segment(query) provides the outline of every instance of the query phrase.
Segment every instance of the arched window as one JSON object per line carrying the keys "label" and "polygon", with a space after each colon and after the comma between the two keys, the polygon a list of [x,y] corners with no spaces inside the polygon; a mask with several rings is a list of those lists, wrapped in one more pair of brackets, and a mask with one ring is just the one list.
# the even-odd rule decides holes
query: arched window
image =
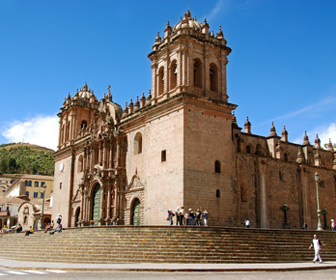
{"label": "arched window", "polygon": [[288,161],[288,157],[287,153],[284,153],[284,161]]}
{"label": "arched window", "polygon": [[70,121],[68,121],[66,127],[65,137],[65,141],[66,143],[69,139],[70,129]]}
{"label": "arched window", "polygon": [[159,70],[159,77],[158,77],[159,79],[158,84],[159,82],[158,92],[159,90],[159,95],[162,95],[164,91],[164,67],[161,67]]}
{"label": "arched window", "polygon": [[216,191],[216,197],[219,198],[220,198],[220,190],[218,188]]}
{"label": "arched window", "polygon": [[216,160],[215,163],[215,173],[221,173],[221,165],[220,161]]}
{"label": "arched window", "polygon": [[81,154],[78,159],[78,167],[77,172],[82,172],[83,170],[83,157]]}
{"label": "arched window", "polygon": [[29,183],[29,186],[32,186],[32,181],[27,182]]}
{"label": "arched window", "polygon": [[28,180],[25,180],[25,186],[28,186]]}
{"label": "arched window", "polygon": [[194,73],[194,86],[197,87],[202,88],[202,64],[200,60],[195,58],[193,67]]}
{"label": "arched window", "polygon": [[209,73],[210,77],[210,90],[216,92],[218,91],[218,70],[217,66],[213,63],[211,64],[210,65]]}
{"label": "arched window", "polygon": [[177,83],[177,64],[176,60],[173,60],[172,64],[171,62],[170,75],[170,89],[174,89],[176,87]]}
{"label": "arched window", "polygon": [[138,154],[142,153],[142,134],[139,132],[137,132],[134,138],[134,153],[135,155]]}
{"label": "arched window", "polygon": [[86,120],[82,120],[81,124],[81,128],[80,126],[81,130],[86,128],[87,126],[87,121]]}

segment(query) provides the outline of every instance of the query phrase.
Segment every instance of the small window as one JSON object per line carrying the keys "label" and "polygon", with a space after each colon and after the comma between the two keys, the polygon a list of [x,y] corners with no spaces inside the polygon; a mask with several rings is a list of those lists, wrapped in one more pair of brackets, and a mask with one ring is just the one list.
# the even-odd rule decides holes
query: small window
{"label": "small window", "polygon": [[251,153],[251,149],[250,146],[246,146],[246,153],[249,154]]}
{"label": "small window", "polygon": [[287,153],[284,153],[284,161],[288,161],[288,157]]}
{"label": "small window", "polygon": [[24,224],[27,224],[28,222],[28,217],[26,216],[24,216]]}
{"label": "small window", "polygon": [[139,132],[137,132],[134,138],[134,153],[135,155],[138,154],[142,153],[142,134]]}
{"label": "small window", "polygon": [[40,195],[41,198],[44,198],[44,192],[41,192]]}
{"label": "small window", "polygon": [[59,187],[61,191],[62,188],[62,183],[61,181]]}
{"label": "small window", "polygon": [[218,188],[216,191],[216,197],[219,198],[220,198],[220,190]]}
{"label": "small window", "polygon": [[34,198],[38,198],[38,192],[34,192]]}
{"label": "small window", "polygon": [[45,186],[45,182],[41,182],[41,187],[44,187]]}
{"label": "small window", "polygon": [[84,156],[80,155],[78,161],[78,165],[77,172],[80,173],[78,172],[83,172],[83,157]]}
{"label": "small window", "polygon": [[39,182],[37,181],[35,181],[34,185],[35,183],[35,187],[38,187],[39,186]]}
{"label": "small window", "polygon": [[32,181],[29,181],[29,186],[32,186]]}
{"label": "small window", "polygon": [[216,160],[215,163],[215,173],[221,173],[221,165],[220,161]]}
{"label": "small window", "polygon": [[25,180],[25,186],[29,186],[29,184],[27,180]]}
{"label": "small window", "polygon": [[166,150],[162,150],[164,151],[161,151],[161,162],[165,162],[166,160]]}
{"label": "small window", "polygon": [[29,193],[30,192],[26,191],[26,196],[29,197]]}

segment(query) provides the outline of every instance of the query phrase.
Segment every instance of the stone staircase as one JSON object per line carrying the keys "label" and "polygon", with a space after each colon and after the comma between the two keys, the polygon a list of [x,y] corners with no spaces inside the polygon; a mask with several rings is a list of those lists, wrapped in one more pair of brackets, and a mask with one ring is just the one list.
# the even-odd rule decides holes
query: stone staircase
{"label": "stone staircase", "polygon": [[[259,263],[282,262],[293,262],[312,261],[315,252],[308,249],[315,231],[293,230],[276,230],[212,227],[138,226],[103,226],[96,227],[69,228],[60,233],[51,235],[42,231],[36,232],[32,235],[26,237],[24,233],[14,234],[6,234],[0,237],[0,246],[2,254],[2,258],[20,260],[28,260],[78,263],[125,263],[148,262],[187,263]],[[325,231],[317,233],[324,245],[321,255],[324,261],[336,261],[336,232]]]}

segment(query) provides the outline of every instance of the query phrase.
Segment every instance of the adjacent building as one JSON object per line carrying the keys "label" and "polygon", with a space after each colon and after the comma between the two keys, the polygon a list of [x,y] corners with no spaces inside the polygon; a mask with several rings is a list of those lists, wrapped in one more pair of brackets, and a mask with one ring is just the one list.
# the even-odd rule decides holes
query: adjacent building
{"label": "adjacent building", "polygon": [[226,77],[228,58],[230,51],[220,26],[216,35],[211,31],[208,22],[198,22],[188,11],[178,23],[171,27],[168,21],[162,39],[158,33],[149,58],[152,63],[152,89],[147,96],[143,95],[132,100],[123,108],[112,100],[110,88],[99,102],[87,83],[71,97],[69,93],[59,113],[59,144],[55,156],[53,217],[63,214],[64,227],[88,225],[91,220],[98,225],[110,224],[112,220],[118,218],[123,225],[166,225],[167,210],[183,206],[185,210],[198,208],[209,211],[209,225],[243,226],[243,221],[248,218],[254,227],[273,228],[301,227],[306,221],[311,229],[317,226],[317,202],[319,200],[323,226],[327,226],[328,217],[336,217],[336,157],[331,143],[324,150],[317,135],[312,145],[306,134],[302,146],[289,142],[285,126],[279,136],[273,123],[268,137],[253,134],[249,120],[244,123],[244,129],[238,126],[234,113],[238,106],[229,102]]}
{"label": "adjacent building", "polygon": [[33,198],[37,199],[38,198],[42,199],[45,197],[49,197],[52,192],[53,188],[54,176],[38,175],[25,174],[23,175],[19,175],[17,179],[10,185],[4,194],[5,197],[12,197],[25,196],[29,198]]}

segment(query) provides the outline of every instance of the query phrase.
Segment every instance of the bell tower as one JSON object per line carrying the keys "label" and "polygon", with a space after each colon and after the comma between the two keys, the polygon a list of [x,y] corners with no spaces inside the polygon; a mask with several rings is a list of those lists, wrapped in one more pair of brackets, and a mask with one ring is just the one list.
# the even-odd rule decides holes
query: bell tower
{"label": "bell tower", "polygon": [[209,25],[205,19],[203,24],[196,20],[196,17],[192,18],[189,9],[175,26],[171,27],[168,21],[163,38],[158,34],[152,47],[153,51],[148,56],[152,62],[151,66],[152,70],[152,79],[153,101],[159,102],[179,93],[187,93],[212,100],[227,103],[228,101],[226,75],[226,66],[228,62],[227,57],[231,53],[231,48],[227,47],[221,27],[215,36],[213,32],[209,33]]}

